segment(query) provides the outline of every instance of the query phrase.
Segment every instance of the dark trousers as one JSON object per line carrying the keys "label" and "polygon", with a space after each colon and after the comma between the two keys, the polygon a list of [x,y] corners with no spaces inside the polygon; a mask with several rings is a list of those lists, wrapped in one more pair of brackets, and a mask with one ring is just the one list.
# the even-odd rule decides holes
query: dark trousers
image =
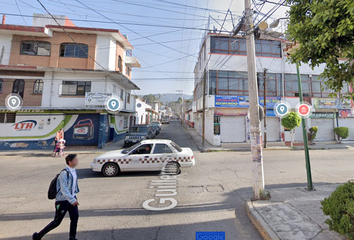
{"label": "dark trousers", "polygon": [[66,214],[66,212],[69,212],[70,220],[71,220],[70,227],[70,240],[72,239],[74,240],[76,237],[78,219],[79,217],[78,208],[76,205],[75,207],[71,205],[68,201],[57,201],[59,202],[55,202],[55,210],[56,208],[55,216],[54,220],[50,223],[41,231],[38,234],[39,239],[40,239],[46,234],[60,225],[63,219]]}

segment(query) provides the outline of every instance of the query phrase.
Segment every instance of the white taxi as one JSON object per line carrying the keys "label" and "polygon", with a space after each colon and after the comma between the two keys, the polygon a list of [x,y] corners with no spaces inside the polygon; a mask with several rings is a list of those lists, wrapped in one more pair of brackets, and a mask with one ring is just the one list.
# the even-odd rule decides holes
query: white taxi
{"label": "white taxi", "polygon": [[103,176],[110,177],[116,176],[119,172],[148,171],[159,171],[167,169],[169,173],[178,174],[181,172],[180,168],[195,166],[195,160],[193,155],[193,151],[189,148],[180,148],[177,144],[170,140],[152,139],[150,140],[144,140],[130,147],[130,148],[107,152],[96,157],[91,164],[92,170],[96,172],[102,172]]}

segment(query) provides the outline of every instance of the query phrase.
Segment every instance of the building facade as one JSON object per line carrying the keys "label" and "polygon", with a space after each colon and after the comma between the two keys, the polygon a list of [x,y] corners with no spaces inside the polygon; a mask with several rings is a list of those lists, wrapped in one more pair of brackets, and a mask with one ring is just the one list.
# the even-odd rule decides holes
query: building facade
{"label": "building facade", "polygon": [[[214,145],[219,146],[223,143],[238,142],[249,142],[248,95],[249,97],[248,84],[246,39],[240,36],[232,37],[222,34],[208,33],[204,38],[200,49],[199,58],[194,70],[195,80],[193,109],[194,115],[194,124],[196,131],[202,134],[203,82],[204,70],[206,74],[206,81],[205,96],[206,100],[205,125],[205,134],[207,141]],[[256,40],[256,64],[260,106],[264,106],[264,91],[266,95],[267,119],[267,141],[284,141],[290,136],[288,131],[281,126],[279,118],[275,115],[273,108],[276,103],[282,100],[287,101],[294,110],[299,102],[298,84],[295,65],[288,62],[284,51],[290,44],[281,39],[262,38]],[[300,65],[304,101],[312,103],[314,114],[307,120],[307,127],[315,126],[319,128],[316,141],[330,141],[335,140],[334,127],[339,126],[350,125],[351,115],[347,114],[352,104],[337,98],[329,98],[330,90],[326,90],[325,86],[319,75],[323,72],[324,66],[312,69],[307,65]],[[302,141],[302,132],[300,128],[296,129],[295,141]],[[345,85],[341,93],[346,93],[352,89]],[[264,79],[266,79],[266,92],[264,88]],[[264,131],[264,125],[262,121],[262,134]],[[349,139],[354,139],[353,133]],[[349,116],[344,121],[344,116]]]}
{"label": "building facade", "polygon": [[[35,14],[33,20],[33,27],[4,24],[0,25],[0,48],[2,52],[0,60],[0,149],[27,148],[52,148],[54,136],[59,129],[64,128],[66,145],[73,146],[93,146],[104,147],[107,142],[122,139],[129,128],[135,121],[135,98],[131,96],[131,91],[140,89],[131,80],[132,68],[140,66],[138,60],[132,56],[132,47],[128,40],[118,30],[110,29],[84,28],[75,26],[71,21],[64,16],[55,16],[61,25],[57,25],[45,15]],[[21,109],[17,111],[10,111],[5,106],[5,100],[8,95],[14,93],[20,95],[24,101]],[[121,100],[122,110],[117,114],[106,112],[104,104],[105,99],[113,95]]]}

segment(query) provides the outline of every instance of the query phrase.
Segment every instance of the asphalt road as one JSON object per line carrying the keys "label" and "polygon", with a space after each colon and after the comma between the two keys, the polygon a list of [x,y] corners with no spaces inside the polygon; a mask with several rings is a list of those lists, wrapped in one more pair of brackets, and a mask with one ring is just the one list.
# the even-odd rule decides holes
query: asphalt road
{"label": "asphalt road", "polygon": [[[175,208],[165,211],[150,211],[143,208],[142,203],[149,199],[160,200],[155,195],[157,190],[149,188],[151,180],[159,180],[158,173],[126,173],[114,178],[105,178],[99,173],[92,172],[89,165],[95,154],[80,154],[80,166],[77,169],[81,191],[78,195],[80,213],[78,239],[85,240],[93,239],[102,240],[120,239],[139,240],[145,239],[150,240],[184,240],[195,239],[195,231],[225,231],[227,239],[261,239],[246,215],[244,208],[245,201],[252,197],[251,180],[251,155],[247,152],[225,152],[203,153],[195,151],[196,167],[184,170],[178,177],[177,195],[172,197],[179,203]],[[52,220],[54,213],[54,202],[46,199],[47,188],[52,178],[65,166],[63,158],[53,158],[40,154],[36,156],[0,156],[1,169],[0,180],[1,191],[0,198],[0,239],[17,240],[28,240],[34,231],[38,231]],[[264,152],[266,187],[272,188],[296,186],[301,187],[306,185],[305,161],[303,151],[276,150]],[[330,183],[340,183],[352,179],[353,173],[352,150],[317,150],[310,152],[314,185]],[[174,140],[177,144],[197,149],[189,135],[178,122],[171,122],[170,126],[165,124],[158,138],[168,138]],[[68,238],[69,220],[68,216],[59,227],[47,235],[44,239],[60,240]]]}

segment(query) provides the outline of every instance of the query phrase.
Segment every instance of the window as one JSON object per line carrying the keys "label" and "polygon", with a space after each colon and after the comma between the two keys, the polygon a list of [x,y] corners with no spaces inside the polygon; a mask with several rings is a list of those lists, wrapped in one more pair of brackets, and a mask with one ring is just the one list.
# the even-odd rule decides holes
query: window
{"label": "window", "polygon": [[44,81],[39,79],[35,81],[34,84],[33,89],[33,93],[42,93],[43,89],[44,82],[42,82]]}
{"label": "window", "polygon": [[[211,53],[221,53],[228,54],[243,55],[247,55],[246,42],[245,38],[237,38],[211,36]],[[256,56],[277,57],[281,57],[281,41],[265,40],[260,40],[258,39],[255,41],[256,45]]]}
{"label": "window", "polygon": [[124,116],[123,128],[128,128],[128,116]]}
{"label": "window", "polygon": [[165,144],[155,144],[155,146],[153,154],[160,154],[169,153],[173,153],[173,151]]}
{"label": "window", "polygon": [[129,49],[127,50],[126,51],[126,56],[128,57],[132,57],[132,51],[133,50]]}
{"label": "window", "polygon": [[123,71],[122,66],[123,68],[123,64],[121,56],[119,56],[118,61],[118,68],[119,72],[122,72]]}
{"label": "window", "polygon": [[121,88],[120,93],[120,97],[123,102],[124,99],[124,92]]}
{"label": "window", "polygon": [[182,152],[182,148],[177,145],[176,143],[172,142],[171,141],[171,146],[175,148],[178,152]]}
{"label": "window", "polygon": [[126,64],[126,75],[129,76],[131,75],[131,70]]}
{"label": "window", "polygon": [[144,144],[140,146],[131,153],[132,154],[150,154],[152,148],[152,144]]}
{"label": "window", "polygon": [[63,81],[62,84],[62,88],[61,95],[85,96],[85,93],[91,91],[91,81]]}
{"label": "window", "polygon": [[[295,97],[299,97],[298,84],[297,75],[295,74],[285,74],[285,96]],[[310,85],[309,76],[307,75],[301,75],[302,89],[303,96],[309,96],[309,83]]]}
{"label": "window", "polygon": [[0,79],[0,93],[2,93],[3,89],[4,82],[3,79]]}
{"label": "window", "polygon": [[126,95],[126,99],[127,103],[130,103],[130,93],[127,92]]}
{"label": "window", "polygon": [[15,123],[16,121],[16,113],[0,113],[0,123]]}
{"label": "window", "polygon": [[[281,78],[281,74],[269,73],[267,73],[266,90],[266,96],[270,97],[274,96],[278,96],[282,95],[282,86],[281,82],[282,82]],[[258,73],[257,78],[258,82],[259,96],[264,96],[264,77],[263,73]]]}
{"label": "window", "polygon": [[21,49],[20,54],[23,55],[44,56],[50,56],[51,52],[51,43],[47,42],[29,41],[23,41],[21,44]]}
{"label": "window", "polygon": [[[329,94],[333,92],[332,91],[326,87],[325,82],[324,84],[324,79],[320,79],[320,76],[316,75],[314,75],[313,74],[311,83],[312,91],[312,97],[328,97]],[[348,92],[347,90],[346,92]]]}
{"label": "window", "polygon": [[217,74],[217,87],[216,94],[223,95],[235,95],[248,96],[248,77],[246,72],[242,72],[222,71],[218,71]]}
{"label": "window", "polygon": [[15,93],[19,95],[23,98],[24,96],[24,89],[25,83],[23,79],[16,79],[13,84],[13,89],[12,93]]}
{"label": "window", "polygon": [[60,57],[82,58],[88,58],[88,45],[84,44],[67,43],[63,43],[60,47]]}
{"label": "window", "polygon": [[113,93],[116,94],[117,92],[117,86],[115,85],[113,85]]}

